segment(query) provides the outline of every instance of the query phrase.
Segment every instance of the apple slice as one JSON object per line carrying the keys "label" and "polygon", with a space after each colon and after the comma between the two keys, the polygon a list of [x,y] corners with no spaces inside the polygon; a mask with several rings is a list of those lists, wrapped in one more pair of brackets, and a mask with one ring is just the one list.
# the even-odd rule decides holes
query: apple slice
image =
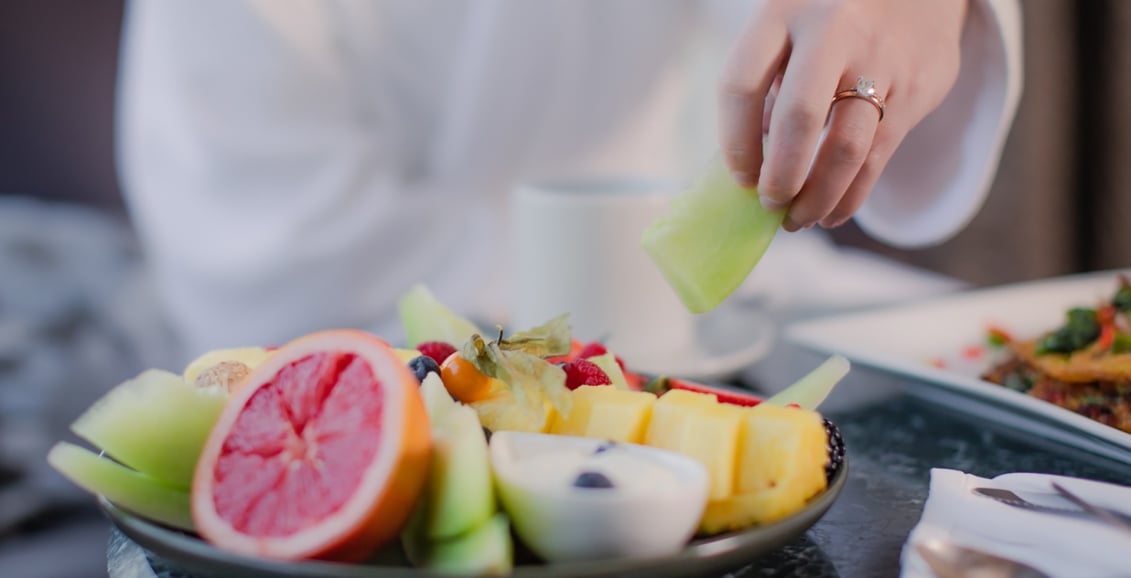
{"label": "apple slice", "polygon": [[755,267],[771,243],[786,214],[785,210],[769,211],[761,205],[755,190],[743,188],[736,183],[721,158],[715,158],[705,173],[692,188],[673,199],[668,214],[657,219],[643,233],[641,243],[688,310],[694,313],[703,313],[713,310],[735,291]]}
{"label": "apple slice", "polygon": [[123,466],[109,459],[101,457],[84,448],[65,442],[59,442],[48,453],[47,460],[50,465],[77,485],[94,494],[103,496],[112,503],[145,518],[170,526],[187,530],[193,530],[189,491],[171,487],[151,477]]}

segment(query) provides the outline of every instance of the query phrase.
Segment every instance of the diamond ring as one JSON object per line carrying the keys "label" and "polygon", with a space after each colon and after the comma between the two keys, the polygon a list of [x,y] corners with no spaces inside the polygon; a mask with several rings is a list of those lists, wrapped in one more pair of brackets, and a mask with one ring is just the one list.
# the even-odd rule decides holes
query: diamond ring
{"label": "diamond ring", "polygon": [[879,113],[879,120],[882,121],[884,117],[885,105],[884,99],[876,93],[874,80],[866,78],[858,75],[855,86],[838,92],[834,96],[832,100],[832,105],[845,98],[859,98],[867,101],[874,105]]}

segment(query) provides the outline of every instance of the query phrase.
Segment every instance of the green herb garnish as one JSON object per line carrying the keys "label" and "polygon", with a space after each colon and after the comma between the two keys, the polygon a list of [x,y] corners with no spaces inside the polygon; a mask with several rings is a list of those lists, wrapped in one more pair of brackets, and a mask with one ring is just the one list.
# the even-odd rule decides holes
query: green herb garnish
{"label": "green herb garnish", "polygon": [[1066,324],[1040,340],[1037,344],[1036,355],[1042,355],[1053,353],[1069,354],[1075,351],[1082,349],[1097,339],[1102,331],[1094,309],[1088,308],[1073,308],[1068,311]]}

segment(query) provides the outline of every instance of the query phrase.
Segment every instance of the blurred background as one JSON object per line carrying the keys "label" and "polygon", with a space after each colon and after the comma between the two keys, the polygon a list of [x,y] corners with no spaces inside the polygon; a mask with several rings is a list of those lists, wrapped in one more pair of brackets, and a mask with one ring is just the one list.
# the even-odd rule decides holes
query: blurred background
{"label": "blurred background", "polygon": [[[65,433],[66,424],[104,389],[166,359],[169,337],[160,320],[121,199],[115,169],[113,116],[122,2],[113,0],[53,0],[0,3],[0,518],[0,574],[6,576],[105,576],[106,527],[90,499],[47,471],[43,458],[50,444]],[[1131,265],[1131,246],[1124,231],[1131,218],[1131,161],[1131,109],[1131,36],[1120,33],[1131,27],[1131,1],[1026,0],[1023,5],[1025,45],[1024,95],[993,190],[984,209],[964,232],[937,248],[902,252],[873,242],[849,224],[833,233],[840,244],[864,248],[980,286]],[[52,554],[60,543],[67,543],[67,556]]]}

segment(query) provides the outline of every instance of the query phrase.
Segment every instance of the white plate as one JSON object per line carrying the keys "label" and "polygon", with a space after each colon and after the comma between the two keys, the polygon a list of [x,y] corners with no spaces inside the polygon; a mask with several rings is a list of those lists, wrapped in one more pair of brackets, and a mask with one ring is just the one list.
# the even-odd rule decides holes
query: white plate
{"label": "white plate", "polygon": [[1099,272],[964,292],[922,302],[838,315],[796,323],[785,330],[785,339],[805,347],[827,353],[839,353],[862,364],[913,377],[936,387],[911,387],[908,392],[955,406],[980,416],[1003,420],[1009,425],[1125,462],[1131,457],[1131,435],[1070,411],[981,379],[979,375],[993,363],[993,355],[974,356],[975,348],[984,345],[988,326],[998,325],[1019,339],[1034,337],[1062,325],[1067,309],[1076,306],[1092,307],[1114,295],[1120,273],[1131,275],[1131,270]]}

